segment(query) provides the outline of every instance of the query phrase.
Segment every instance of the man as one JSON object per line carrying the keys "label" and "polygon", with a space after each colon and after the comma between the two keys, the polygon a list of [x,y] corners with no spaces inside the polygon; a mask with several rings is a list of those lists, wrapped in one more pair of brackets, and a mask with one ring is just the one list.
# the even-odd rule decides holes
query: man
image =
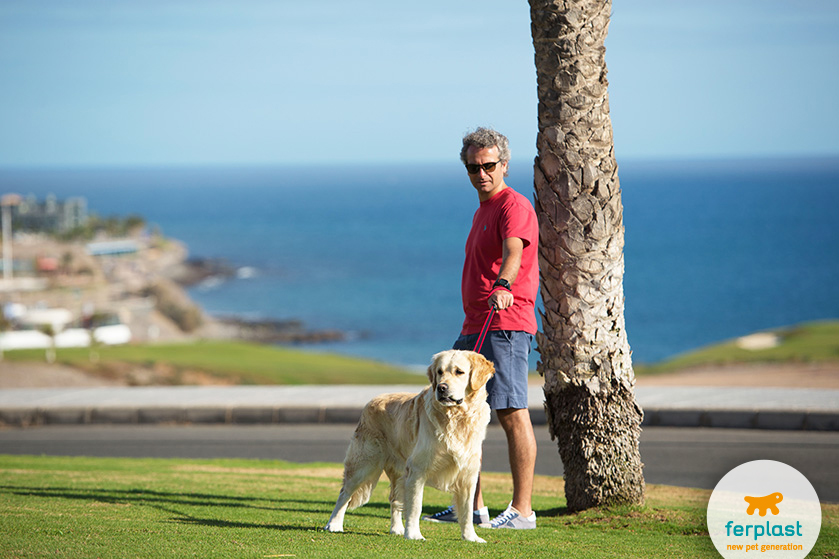
{"label": "man", "polygon": [[[462,295],[465,318],[460,336],[454,345],[455,349],[472,350],[492,307],[497,309],[480,351],[496,366],[496,374],[487,386],[489,404],[494,409],[506,435],[514,488],[510,507],[490,522],[478,482],[475,500],[475,522],[490,528],[532,529],[536,527],[536,518],[531,506],[531,499],[535,467],[536,444],[527,403],[528,361],[533,336],[536,332],[535,302],[538,291],[538,222],[531,201],[505,184],[510,156],[507,138],[493,129],[479,128],[464,138],[461,156],[471,183],[477,192],[480,205],[473,218],[473,224],[467,240],[462,282]],[[441,522],[457,521],[452,507],[424,519]]]}

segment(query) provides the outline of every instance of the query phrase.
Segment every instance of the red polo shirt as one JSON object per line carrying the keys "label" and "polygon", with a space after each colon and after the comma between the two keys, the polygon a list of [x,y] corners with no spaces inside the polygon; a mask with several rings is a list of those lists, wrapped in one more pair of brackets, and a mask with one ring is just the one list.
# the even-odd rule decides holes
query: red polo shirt
{"label": "red polo shirt", "polygon": [[503,240],[513,237],[520,238],[524,244],[521,267],[512,288],[515,301],[513,306],[497,313],[491,324],[491,330],[509,330],[524,331],[534,335],[537,331],[535,308],[539,282],[538,259],[538,221],[532,205],[529,199],[508,187],[491,198],[481,203],[473,218],[473,224],[466,243],[462,282],[462,294],[465,317],[461,334],[479,334],[489,312],[487,300],[499,273],[502,261]]}

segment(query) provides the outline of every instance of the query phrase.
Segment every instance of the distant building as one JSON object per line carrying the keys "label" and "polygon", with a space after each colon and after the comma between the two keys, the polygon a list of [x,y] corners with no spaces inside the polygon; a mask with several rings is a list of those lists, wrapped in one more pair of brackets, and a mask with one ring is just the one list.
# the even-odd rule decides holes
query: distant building
{"label": "distant building", "polygon": [[110,256],[135,253],[140,250],[140,246],[137,241],[130,239],[118,239],[116,240],[91,242],[86,245],[87,253],[93,256]]}
{"label": "distant building", "polygon": [[48,195],[43,202],[39,202],[35,196],[30,194],[22,199],[20,204],[12,208],[12,218],[15,231],[38,231],[58,233],[66,232],[85,225],[88,219],[87,202],[85,198],[75,197],[60,201],[52,194]]}

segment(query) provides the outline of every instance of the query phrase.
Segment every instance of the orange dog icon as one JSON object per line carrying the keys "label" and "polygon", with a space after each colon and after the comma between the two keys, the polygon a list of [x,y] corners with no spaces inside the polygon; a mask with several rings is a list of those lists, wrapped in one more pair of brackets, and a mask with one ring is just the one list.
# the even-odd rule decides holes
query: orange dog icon
{"label": "orange dog icon", "polygon": [[757,508],[760,516],[765,516],[767,510],[771,510],[773,515],[779,515],[779,510],[776,504],[783,500],[783,496],[779,491],[766,496],[760,497],[755,497],[747,496],[743,498],[749,505],[746,511],[748,515],[752,515]]}

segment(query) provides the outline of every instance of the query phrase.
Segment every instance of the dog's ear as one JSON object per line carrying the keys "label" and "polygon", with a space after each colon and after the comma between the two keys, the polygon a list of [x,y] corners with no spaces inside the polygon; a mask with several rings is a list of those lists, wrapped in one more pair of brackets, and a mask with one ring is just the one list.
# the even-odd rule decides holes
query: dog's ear
{"label": "dog's ear", "polygon": [[468,357],[471,363],[470,380],[470,387],[472,391],[476,391],[486,384],[495,373],[495,369],[493,363],[480,354],[471,351]]}
{"label": "dog's ear", "polygon": [[439,365],[439,360],[444,352],[435,354],[432,358],[431,363],[427,370],[427,375],[432,386],[436,388],[436,372]]}

